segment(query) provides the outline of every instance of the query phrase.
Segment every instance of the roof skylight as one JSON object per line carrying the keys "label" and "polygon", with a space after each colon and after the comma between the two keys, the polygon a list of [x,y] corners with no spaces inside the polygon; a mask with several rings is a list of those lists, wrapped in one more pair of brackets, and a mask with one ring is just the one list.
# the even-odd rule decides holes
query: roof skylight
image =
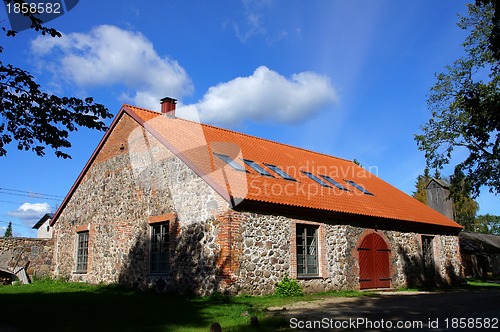
{"label": "roof skylight", "polygon": [[354,187],[362,192],[367,195],[371,195],[374,196],[374,194],[373,194],[360,185],[351,180],[345,180],[347,183]]}
{"label": "roof skylight", "polygon": [[263,163],[273,171],[279,175],[283,178],[287,180],[293,181],[297,181],[278,167],[274,165],[265,163]]}
{"label": "roof skylight", "polygon": [[326,187],[330,187],[331,189],[331,186],[330,186],[322,180],[313,174],[309,172],[304,171],[300,171],[316,182],[322,186]]}
{"label": "roof skylight", "polygon": [[255,162],[251,160],[245,159],[243,159],[244,162],[255,171],[261,175],[266,176],[273,177],[269,172]]}
{"label": "roof skylight", "polygon": [[245,168],[236,162],[230,157],[226,155],[217,153],[213,153],[227,164],[231,166],[234,170],[238,171],[247,172]]}
{"label": "roof skylight", "polygon": [[347,191],[350,191],[342,185],[336,181],[334,180],[330,177],[326,175],[321,175],[319,176],[323,178],[327,181],[339,189]]}

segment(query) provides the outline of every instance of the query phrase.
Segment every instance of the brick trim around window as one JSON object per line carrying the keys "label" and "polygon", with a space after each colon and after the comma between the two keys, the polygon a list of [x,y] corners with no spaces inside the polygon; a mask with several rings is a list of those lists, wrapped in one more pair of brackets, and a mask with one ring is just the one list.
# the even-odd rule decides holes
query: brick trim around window
{"label": "brick trim around window", "polygon": [[90,235],[88,230],[83,230],[81,231],[77,231],[76,236],[76,241],[75,264],[75,273],[79,274],[83,274],[87,273],[89,265],[89,241]]}
{"label": "brick trim around window", "polygon": [[149,224],[159,223],[166,222],[173,222],[176,220],[177,216],[175,213],[168,213],[163,215],[151,216],[149,218]]}
{"label": "brick trim around window", "polygon": [[[308,221],[295,220],[291,222],[291,237],[290,242],[291,246],[290,267],[290,277],[296,279],[327,278],[326,246],[325,235],[326,234],[325,225],[321,223],[312,222]],[[299,276],[297,268],[297,225],[313,226],[317,228],[317,257],[318,271],[317,275],[313,276]]]}
{"label": "brick trim around window", "polygon": [[81,225],[76,227],[75,230],[76,233],[84,232],[85,231],[89,231],[89,224],[84,224],[86,225]]}

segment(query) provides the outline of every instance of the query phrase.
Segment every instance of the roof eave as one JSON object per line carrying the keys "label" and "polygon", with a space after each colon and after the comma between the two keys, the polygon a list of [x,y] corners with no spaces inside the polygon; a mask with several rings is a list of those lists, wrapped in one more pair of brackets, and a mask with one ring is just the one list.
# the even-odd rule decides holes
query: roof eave
{"label": "roof eave", "polygon": [[441,225],[416,221],[395,219],[337,211],[324,210],[320,209],[265,202],[245,199],[233,209],[242,212],[251,212],[269,214],[277,214],[289,217],[295,219],[322,222],[336,224],[346,224],[366,228],[393,230],[398,230],[402,232],[412,232],[457,235],[464,228],[461,226]]}

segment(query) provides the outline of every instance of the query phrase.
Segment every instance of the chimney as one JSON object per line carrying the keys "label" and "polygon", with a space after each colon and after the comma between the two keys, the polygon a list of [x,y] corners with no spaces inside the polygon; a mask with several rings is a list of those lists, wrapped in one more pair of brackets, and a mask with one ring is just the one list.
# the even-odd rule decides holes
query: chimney
{"label": "chimney", "polygon": [[177,100],[169,97],[164,97],[166,98],[161,99],[161,113],[167,115],[171,116],[175,116],[175,113]]}

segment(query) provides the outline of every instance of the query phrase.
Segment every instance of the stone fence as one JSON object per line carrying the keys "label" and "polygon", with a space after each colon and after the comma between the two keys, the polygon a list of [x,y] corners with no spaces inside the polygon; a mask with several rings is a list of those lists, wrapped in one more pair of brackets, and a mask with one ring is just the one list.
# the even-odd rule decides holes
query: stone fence
{"label": "stone fence", "polygon": [[53,249],[54,239],[48,239],[26,238],[14,237],[2,237],[0,240],[0,269],[13,271],[17,267],[24,267],[31,280],[34,276],[39,277],[47,276],[51,274],[52,261],[53,257]]}

